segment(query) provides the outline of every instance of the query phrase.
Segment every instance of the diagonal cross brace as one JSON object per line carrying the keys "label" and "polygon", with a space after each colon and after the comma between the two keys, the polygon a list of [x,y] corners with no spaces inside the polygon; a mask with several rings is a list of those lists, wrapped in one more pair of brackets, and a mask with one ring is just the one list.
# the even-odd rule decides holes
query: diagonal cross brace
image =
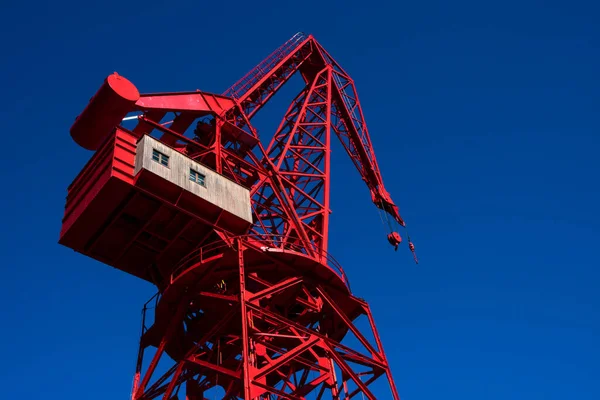
{"label": "diagonal cross brace", "polygon": [[378,350],[375,349],[368,341],[359,331],[352,322],[345,314],[335,303],[327,293],[323,290],[321,286],[317,286],[317,290],[319,293],[332,308],[338,316],[339,316],[358,339],[371,353],[372,357],[376,358],[378,361],[383,362],[385,361]]}

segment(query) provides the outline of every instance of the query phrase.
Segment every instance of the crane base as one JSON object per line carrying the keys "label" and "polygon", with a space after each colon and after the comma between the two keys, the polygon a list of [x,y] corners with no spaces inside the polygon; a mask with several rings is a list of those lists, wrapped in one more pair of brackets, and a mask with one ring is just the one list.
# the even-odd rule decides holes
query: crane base
{"label": "crane base", "polygon": [[[246,236],[206,246],[187,257],[173,275],[170,285],[156,299],[153,324],[144,323],[132,400],[169,398],[183,390],[189,399],[203,399],[211,393],[220,393],[223,399],[264,399],[269,394],[291,399],[300,399],[312,393],[320,398],[328,392],[332,399],[351,398],[361,393],[368,399],[398,398],[387,361],[367,303],[351,294],[346,281],[330,266],[315,262],[291,250],[269,253],[258,239]],[[390,385],[386,393],[378,393],[369,385],[383,375],[387,376]],[[170,369],[162,374],[156,372],[157,365],[165,359],[174,361]],[[371,332],[361,331],[355,323],[361,317],[366,319]],[[153,352],[148,364],[147,354]]]}

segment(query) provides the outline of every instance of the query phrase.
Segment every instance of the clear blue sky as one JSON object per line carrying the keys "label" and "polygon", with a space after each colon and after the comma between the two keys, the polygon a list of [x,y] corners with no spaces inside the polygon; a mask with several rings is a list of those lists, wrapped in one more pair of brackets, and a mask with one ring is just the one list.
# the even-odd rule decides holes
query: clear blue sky
{"label": "clear blue sky", "polygon": [[[220,93],[296,31],[312,33],[355,79],[384,178],[408,223],[423,263],[415,267],[407,250],[394,253],[364,185],[343,151],[334,152],[331,252],[344,264],[357,294],[371,302],[402,399],[599,399],[600,370],[600,256],[600,202],[598,149],[600,144],[600,8],[591,1],[472,1],[370,2],[360,1],[244,2],[154,1],[136,2],[5,2],[0,6],[2,47],[0,74],[3,145],[1,177],[4,187],[0,252],[3,256],[0,324],[0,379],[2,398],[91,399],[128,398],[134,371],[142,302],[154,292],[151,286],[57,245],[67,186],[91,155],[70,140],[69,126],[107,74],[117,71],[132,80],[142,92],[204,89]],[[283,104],[265,110],[261,132],[276,124]]]}

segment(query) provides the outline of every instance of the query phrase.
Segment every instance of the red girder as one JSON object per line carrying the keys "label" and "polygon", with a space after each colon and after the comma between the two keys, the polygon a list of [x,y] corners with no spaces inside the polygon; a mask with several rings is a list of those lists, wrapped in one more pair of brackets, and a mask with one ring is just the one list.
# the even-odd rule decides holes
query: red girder
{"label": "red girder", "polygon": [[[364,314],[371,321],[372,317],[366,304],[339,288],[327,287],[308,274],[300,275],[276,257],[258,254],[242,237],[235,239],[232,245],[224,247],[224,259],[229,259],[235,264],[228,264],[232,275],[225,294],[220,295],[216,303],[205,289],[212,276],[219,276],[219,264],[212,266],[198,264],[177,277],[165,291],[155,310],[168,309],[159,305],[169,298],[169,308],[186,309],[185,318],[179,313],[171,314],[161,323],[165,332],[149,367],[145,370],[138,363],[138,375],[143,382],[134,389],[133,400],[159,398],[170,399],[180,385],[196,376],[205,377],[194,387],[203,392],[220,385],[229,397],[223,398],[265,399],[268,393],[282,399],[304,399],[311,394],[322,395],[328,391],[333,399],[340,400],[339,393],[346,392],[349,398],[361,393],[367,398],[376,399],[369,386],[377,377],[386,374],[390,381],[391,398],[399,400],[376,329],[372,328],[376,343],[370,343],[350,320]],[[165,373],[155,377],[155,366],[170,350],[176,364]],[[340,343],[346,332],[354,334],[368,352],[362,353]],[[288,299],[292,299],[291,305],[314,304],[314,307],[282,312],[277,308]],[[269,259],[278,264],[280,278],[272,273],[264,274],[261,267]],[[188,342],[188,348],[179,357],[171,345]],[[193,332],[198,323],[202,328],[203,334]],[[185,293],[181,292],[180,285],[186,285]],[[185,339],[190,335],[195,336],[191,342]],[[257,263],[257,256],[266,258]],[[149,346],[142,343],[142,352]],[[155,382],[146,389],[149,382]]]}
{"label": "red girder", "polygon": [[[154,129],[163,132],[160,140],[172,146],[178,146],[191,157],[242,184],[252,186],[256,222],[252,231],[261,234],[281,234],[300,239],[306,253],[315,255],[327,250],[329,198],[331,130],[338,137],[370,190],[373,202],[392,216],[400,225],[405,224],[384,186],[353,81],[313,37],[299,34],[285,44],[222,95],[199,92],[141,95],[135,107],[146,113],[133,133],[149,133]],[[258,140],[256,130],[249,124],[252,118],[295,73],[300,73],[307,85],[291,104],[269,146],[265,150]],[[208,116],[215,120],[212,135],[201,134],[200,144],[208,140],[207,145],[195,146],[190,132],[186,132],[195,119]],[[170,123],[161,122],[169,113],[175,113]],[[272,210],[268,217],[262,215],[263,208]]]}
{"label": "red girder", "polygon": [[[399,399],[387,360],[367,304],[351,294],[347,278],[338,263],[327,253],[329,229],[332,131],[338,137],[367,186],[377,207],[388,213],[400,226],[405,224],[383,183],[354,82],[313,37],[298,33],[222,95],[200,92],[140,94],[118,76],[112,77],[99,96],[102,106],[116,95],[126,94],[109,122],[130,111],[138,111],[137,125],[131,129],[119,128],[134,140],[147,134],[249,189],[254,223],[245,235],[237,236],[198,217],[207,229],[191,232],[196,249],[162,276],[153,325],[148,326],[144,315],[132,400],[171,399],[184,386],[187,400],[205,400],[205,393],[221,386],[225,399],[290,399],[323,398],[327,392],[336,400],[358,396],[375,399],[370,384],[382,375],[387,375],[392,399]],[[300,75],[306,85],[291,103],[268,145],[263,144],[250,121],[296,73]],[[162,258],[196,225],[190,220],[160,249],[139,240],[163,209],[162,204],[128,241],[129,245],[141,243]],[[100,108],[96,104],[80,119],[73,137],[89,148],[98,147],[102,138],[82,139],[85,127]],[[360,315],[368,319],[375,342],[371,343],[354,322]],[[159,361],[170,358],[175,364],[163,374],[156,373]],[[346,335],[353,335],[361,350],[341,344]],[[157,349],[147,367],[144,363],[144,354],[151,348]],[[164,208],[179,207],[183,191]],[[152,193],[142,188],[130,195],[152,197]],[[93,131],[100,135],[107,129],[108,121]],[[117,218],[104,224],[111,229]],[[120,250],[119,259],[129,249]]]}

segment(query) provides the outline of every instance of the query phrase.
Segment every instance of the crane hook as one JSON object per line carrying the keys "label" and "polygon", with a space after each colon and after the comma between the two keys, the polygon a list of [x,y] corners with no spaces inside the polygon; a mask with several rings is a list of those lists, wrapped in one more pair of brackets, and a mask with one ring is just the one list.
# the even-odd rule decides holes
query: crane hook
{"label": "crane hook", "polygon": [[[397,251],[399,245],[402,241],[402,239],[399,233],[394,231],[387,235],[388,242],[395,248],[395,251]],[[410,236],[408,236],[408,244],[409,248],[412,253],[415,263],[418,264],[418,259],[416,253],[415,246],[411,240],[410,241]]]}
{"label": "crane hook", "polygon": [[416,264],[418,264],[418,259],[415,251],[415,247],[411,240],[410,239],[409,237],[409,248],[411,251]]}

